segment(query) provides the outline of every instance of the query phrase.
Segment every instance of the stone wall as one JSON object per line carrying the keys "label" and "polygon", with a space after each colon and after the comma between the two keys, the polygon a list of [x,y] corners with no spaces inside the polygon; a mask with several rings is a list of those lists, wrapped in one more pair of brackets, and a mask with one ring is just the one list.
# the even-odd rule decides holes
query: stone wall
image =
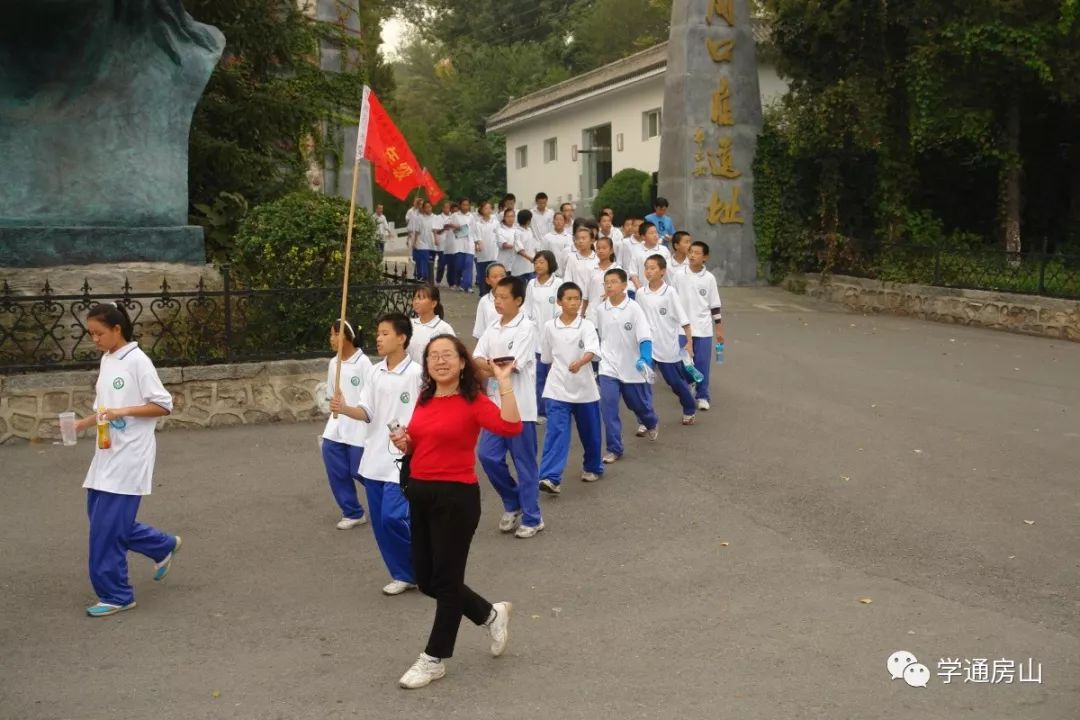
{"label": "stone wall", "polygon": [[953,324],[978,326],[1026,334],[1080,341],[1080,302],[1034,296],[971,290],[961,290],[913,284],[899,284],[839,275],[826,276],[793,274],[787,277],[782,285],[790,291],[842,304],[859,313],[888,313]]}
{"label": "stone wall", "polygon": [[[328,359],[301,360],[178,368],[159,368],[159,376],[174,398],[174,414],[159,421],[159,429],[215,427],[284,421],[291,422],[314,419],[324,416],[322,404]],[[81,417],[91,413],[97,374],[96,370],[0,376],[0,444],[21,441],[50,441],[59,439],[58,413],[71,410]]]}

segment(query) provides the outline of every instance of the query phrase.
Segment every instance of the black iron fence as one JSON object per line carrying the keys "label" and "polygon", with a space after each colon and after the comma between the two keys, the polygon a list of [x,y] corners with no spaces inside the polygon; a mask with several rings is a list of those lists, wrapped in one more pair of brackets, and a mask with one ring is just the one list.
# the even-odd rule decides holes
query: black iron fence
{"label": "black iron fence", "polygon": [[[193,290],[176,290],[165,279],[157,292],[134,292],[127,279],[119,292],[104,292],[84,282],[80,295],[56,295],[48,283],[35,295],[15,294],[6,281],[0,286],[0,372],[12,373],[96,367],[100,356],[85,327],[86,312],[98,302],[114,301],[124,306],[132,319],[140,346],[160,366],[169,366],[324,357],[331,353],[327,331],[340,312],[341,287],[238,289],[227,267],[223,269],[221,289],[208,288],[203,279]],[[406,276],[407,266],[387,264],[380,282],[349,286],[348,316],[365,348],[374,348],[374,319],[386,311],[409,312],[417,282]]]}
{"label": "black iron fence", "polygon": [[805,270],[811,272],[824,272],[904,283],[913,283],[953,288],[1017,293],[1069,299],[1080,299],[1080,256],[1048,251],[1044,242],[1042,249],[1017,252],[994,249],[964,249],[917,246],[884,246],[868,251],[848,246],[832,249],[820,248],[809,257]]}

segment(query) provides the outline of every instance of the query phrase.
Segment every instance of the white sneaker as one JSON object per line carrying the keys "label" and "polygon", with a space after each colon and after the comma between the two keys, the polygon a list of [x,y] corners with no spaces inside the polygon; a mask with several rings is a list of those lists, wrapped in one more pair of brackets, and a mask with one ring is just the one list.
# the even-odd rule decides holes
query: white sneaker
{"label": "white sneaker", "polygon": [[603,456],[602,461],[605,464],[612,464],[618,461],[622,457],[612,452],[608,452]]}
{"label": "white sneaker", "polygon": [[657,427],[647,431],[647,436],[650,441],[657,441],[659,434],[659,428],[657,424]]}
{"label": "white sneaker", "polygon": [[404,689],[417,689],[429,685],[432,681],[443,678],[447,672],[442,660],[434,659],[427,655],[422,653],[417,660],[401,678],[398,684]]}
{"label": "white sneaker", "polygon": [[363,525],[368,523],[368,519],[366,515],[357,519],[347,518],[343,518],[336,524],[336,528],[340,530],[346,530],[351,529],[357,526]]}
{"label": "white sneaker", "polygon": [[561,487],[548,479],[543,479],[539,481],[539,487],[540,491],[551,494],[561,494]]}
{"label": "white sneaker", "polygon": [[499,522],[498,527],[499,531],[505,533],[513,532],[519,523],[521,516],[521,511],[515,512],[504,512]]}
{"label": "white sneaker", "polygon": [[509,639],[509,626],[512,610],[512,602],[500,602],[493,605],[495,616],[487,626],[492,640],[491,653],[493,657],[499,657],[506,649]]}
{"label": "white sneaker", "polygon": [[393,580],[384,587],[382,591],[385,595],[392,596],[399,595],[409,590],[417,589],[417,585],[397,580]]}
{"label": "white sneaker", "polygon": [[522,525],[518,527],[515,533],[515,537],[525,539],[533,537],[546,528],[542,520],[537,526],[530,526]]}
{"label": "white sneaker", "polygon": [[581,477],[582,482],[595,482],[599,480],[601,476],[598,474],[590,472],[584,472]]}
{"label": "white sneaker", "polygon": [[704,411],[710,411],[710,404],[708,400],[700,399],[697,402],[697,409]]}
{"label": "white sneaker", "polygon": [[682,425],[687,426],[694,425],[696,421],[696,415],[684,415],[682,418]]}
{"label": "white sneaker", "polygon": [[647,433],[647,429],[645,425],[639,424],[637,428],[635,433],[636,437],[644,437]]}

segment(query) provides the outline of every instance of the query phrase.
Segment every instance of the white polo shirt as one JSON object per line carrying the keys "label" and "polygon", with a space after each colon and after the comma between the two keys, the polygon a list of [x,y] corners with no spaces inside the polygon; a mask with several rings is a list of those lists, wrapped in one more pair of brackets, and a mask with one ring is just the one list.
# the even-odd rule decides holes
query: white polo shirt
{"label": "white polo shirt", "polygon": [[395,483],[400,483],[399,470],[393,461],[402,455],[390,442],[388,423],[395,419],[403,426],[407,426],[414,411],[421,385],[421,366],[406,355],[405,359],[392,369],[388,369],[385,358],[375,365],[361,391],[359,407],[363,409],[369,418],[365,450],[359,468],[359,474],[366,479]]}
{"label": "white polo shirt", "polygon": [[677,284],[677,289],[692,327],[693,337],[714,337],[714,324],[712,316],[712,308],[722,307],[716,277],[705,267],[698,274],[688,270],[681,275]]}
{"label": "white polo shirt", "polygon": [[545,235],[540,247],[549,251],[554,254],[559,267],[556,274],[561,277],[566,277],[566,270],[567,260],[573,249],[572,237],[568,237],[565,233],[558,233],[550,232]]}
{"label": "white polo shirt", "polygon": [[648,257],[655,255],[660,255],[665,258],[665,262],[670,262],[670,252],[665,246],[658,244],[651,249],[647,247],[642,243],[634,245],[630,254],[632,263],[627,269],[628,276],[637,276],[643,287],[647,282],[644,272],[644,264]]}
{"label": "white polo shirt", "polygon": [[680,276],[689,271],[689,262],[688,257],[681,262],[676,261],[673,254],[668,262],[667,271],[665,277],[665,281],[677,289],[677,285]]}
{"label": "white polo shirt", "polygon": [[435,220],[437,216],[420,213],[414,217],[416,240],[416,249],[423,250],[435,250]]}
{"label": "white polo shirt", "polygon": [[616,261],[624,268],[629,269],[631,266],[631,261],[633,256],[634,248],[644,244],[635,236],[632,235],[625,238],[621,244],[616,250]]}
{"label": "white polo shirt", "polygon": [[463,213],[459,211],[454,213],[450,217],[450,223],[458,227],[452,231],[454,236],[454,252],[467,254],[471,255],[475,254],[475,247],[472,240],[475,217],[472,213]]}
{"label": "white polo shirt", "polygon": [[[359,405],[362,389],[373,367],[371,362],[361,350],[357,350],[355,354],[345,360],[341,370],[342,396],[347,405],[354,407]],[[341,414],[336,419],[331,412],[322,436],[325,439],[357,447],[364,447],[367,433],[367,424]],[[338,357],[334,356],[329,362],[326,390],[326,400],[332,399],[335,393],[335,380]]]}
{"label": "white polo shirt", "polygon": [[[491,359],[510,356],[515,358],[516,370],[511,376],[512,385],[522,421],[533,422],[537,421],[536,377],[537,326],[527,318],[524,311],[519,311],[515,318],[505,325],[501,324],[501,318],[487,328],[479,340],[473,354],[475,358]],[[488,394],[495,403],[501,407],[501,400],[497,383],[488,382],[487,387]]]}
{"label": "white polo shirt", "polygon": [[435,249],[444,252],[454,252],[450,248],[453,244],[453,232],[445,228],[451,215],[447,214],[439,213],[432,216],[432,227],[433,233],[438,240]]}
{"label": "white polo shirt", "polygon": [[527,316],[538,328],[542,328],[547,322],[555,317],[561,312],[557,304],[557,290],[563,284],[561,280],[554,276],[549,276],[547,284],[541,284],[537,278],[530,279],[526,287],[526,299],[523,307]]}
{"label": "white polo shirt", "polygon": [[606,291],[604,285],[604,276],[609,270],[616,269],[621,269],[617,263],[613,263],[606,268],[601,269],[598,265],[590,271],[588,282],[587,286],[583,288],[583,300],[588,300],[589,304],[586,314],[587,318],[596,323],[596,314],[599,307],[606,298]]}
{"label": "white polo shirt", "polygon": [[[472,238],[475,243],[479,244],[480,248],[476,253],[476,261],[481,262],[493,262],[497,260],[499,250],[496,238],[496,232],[499,222],[492,217],[487,220],[477,217],[473,225]],[[483,278],[477,278],[478,281],[483,281]]]}
{"label": "white polo shirt", "polygon": [[643,310],[635,301],[626,296],[619,305],[613,305],[610,299],[605,300],[598,309],[597,324],[601,340],[601,355],[599,374],[615,378],[625,383],[646,383],[645,379],[637,369],[636,364],[641,355],[640,342],[652,339],[650,326]]}
{"label": "white polo shirt", "polygon": [[437,335],[446,334],[456,335],[451,325],[437,316],[427,323],[423,323],[417,318],[412,319],[413,331],[407,350],[408,355],[423,369],[423,363],[424,351],[431,338]]}
{"label": "white polo shirt", "polygon": [[589,320],[578,317],[569,325],[565,324],[560,316],[544,324],[541,331],[540,348],[541,360],[551,365],[542,397],[569,403],[584,403],[595,402],[600,399],[599,391],[591,366],[587,364],[575,373],[570,372],[569,365],[590,351],[598,359],[600,355],[600,342],[595,325]]}
{"label": "white polo shirt", "polygon": [[553,226],[554,210],[549,207],[542,212],[535,207],[531,210],[532,216],[530,227],[538,244],[542,241],[545,236],[552,230]]}
{"label": "white polo shirt", "polygon": [[683,327],[689,323],[685,310],[676,290],[667,284],[662,282],[660,289],[652,291],[647,284],[638,290],[635,300],[643,309],[648,320],[653,337],[653,359],[657,362],[674,363],[679,361],[680,346],[678,338],[683,332]]}
{"label": "white polo shirt", "polygon": [[522,275],[534,272],[533,263],[520,255],[519,252],[523,251],[530,257],[534,257],[537,250],[536,245],[536,241],[530,229],[525,229],[519,228],[515,231],[514,238],[514,255],[510,271],[510,275]]}
{"label": "white polo shirt", "polygon": [[589,281],[592,271],[599,266],[599,258],[593,250],[588,256],[581,256],[575,248],[569,255],[566,262],[566,271],[563,276],[565,280],[570,281],[575,283],[584,290]]}
{"label": "white polo shirt", "polygon": [[483,335],[484,331],[494,323],[499,320],[499,315],[495,308],[494,303],[493,290],[479,299],[477,307],[476,316],[473,332],[473,337],[478,339]]}
{"label": "white polo shirt", "polygon": [[509,274],[515,258],[514,242],[517,231],[516,226],[507,226],[500,222],[496,231],[496,236],[498,252],[497,257],[498,262],[506,267]]}
{"label": "white polo shirt", "polygon": [[[96,450],[82,487],[123,495],[147,495],[151,493],[156,451],[155,433],[157,418],[122,417],[110,422],[110,448]],[[152,362],[135,342],[129,342],[117,351],[104,354],[101,358],[93,408],[95,412],[101,407],[108,409],[155,404],[172,412],[172,398],[161,382]]]}

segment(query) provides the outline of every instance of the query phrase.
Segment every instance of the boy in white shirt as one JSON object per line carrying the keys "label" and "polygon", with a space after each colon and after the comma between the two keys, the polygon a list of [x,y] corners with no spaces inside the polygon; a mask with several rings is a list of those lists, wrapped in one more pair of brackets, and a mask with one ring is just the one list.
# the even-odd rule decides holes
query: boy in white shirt
{"label": "boy in white shirt", "polygon": [[535,238],[531,229],[532,215],[529,210],[523,210],[517,213],[518,228],[515,232],[513,249],[515,253],[510,271],[512,276],[521,278],[526,283],[535,276],[533,264],[537,249]]}
{"label": "boy in white shirt", "polygon": [[575,249],[568,256],[563,274],[563,278],[568,281],[573,282],[580,287],[587,287],[591,273],[600,263],[593,246],[595,237],[592,227],[581,225],[574,234]]}
{"label": "boy in white shirt", "polygon": [[665,276],[665,281],[676,288],[680,276],[689,270],[689,250],[693,241],[690,233],[683,231],[677,231],[672,238],[672,252]]}
{"label": "boy in white shirt", "polygon": [[486,284],[487,268],[498,259],[498,242],[496,233],[498,228],[498,219],[492,214],[492,205],[488,200],[480,203],[478,217],[474,218],[472,238],[475,248],[476,272],[475,276],[479,294],[482,298],[490,292],[490,287]]}
{"label": "boy in white shirt", "polygon": [[689,343],[692,336],[691,327],[682,303],[676,290],[664,281],[666,262],[662,256],[655,254],[646,259],[644,271],[648,282],[638,291],[636,300],[645,312],[649,322],[653,338],[653,358],[663,378],[679,399],[682,407],[682,425],[691,425],[695,423],[696,407],[695,398],[689,386],[680,357],[680,331],[687,340],[687,352],[692,356],[692,347]]}
{"label": "boy in white shirt", "polygon": [[561,213],[554,213],[553,218],[553,229],[545,235],[540,247],[553,253],[560,268],[559,275],[565,278],[565,268],[569,255],[573,248],[573,236],[566,232],[566,226],[565,219]]}
{"label": "boy in white shirt", "polygon": [[573,416],[584,451],[582,480],[589,483],[598,480],[603,475],[600,401],[600,394],[590,366],[600,353],[600,343],[596,328],[590,321],[580,316],[582,297],[581,288],[569,281],[558,288],[557,301],[562,312],[560,316],[545,323],[541,329],[540,344],[541,361],[551,366],[543,394],[548,415],[548,421],[539,473],[541,491],[557,494],[561,492],[561,479],[566,466],[570,447],[570,421]]}
{"label": "boy in white shirt", "polygon": [[629,264],[626,268],[635,292],[645,284],[644,264],[647,257],[657,254],[661,255],[666,261],[670,260],[670,253],[667,248],[660,244],[660,240],[657,228],[651,223],[646,221],[641,224],[639,233],[642,243],[633,245],[631,250]]}
{"label": "boy in white shirt", "polygon": [[480,296],[477,308],[473,332],[473,337],[479,339],[486,329],[490,327],[499,319],[499,315],[495,308],[493,293],[494,289],[507,274],[506,268],[500,263],[494,262],[488,265],[484,280],[489,289],[488,293]]}
{"label": "boy in white shirt", "polygon": [[651,386],[642,373],[652,362],[652,335],[645,313],[637,303],[627,295],[627,276],[623,269],[609,269],[605,275],[605,290],[608,298],[598,307],[597,324],[601,340],[599,379],[601,406],[608,451],[603,458],[604,463],[614,463],[621,457],[624,451],[621,435],[622,428],[619,413],[620,396],[638,419],[638,436],[646,436],[654,442],[658,437],[658,419],[653,409]]}
{"label": "boy in white shirt", "polygon": [[471,212],[471,204],[469,198],[461,198],[458,211],[451,216],[449,223],[454,235],[456,265],[453,266],[453,279],[450,287],[456,287],[465,292],[472,292],[474,262],[475,254],[475,241],[474,216]]}
{"label": "boy in white shirt", "polygon": [[548,196],[543,192],[539,192],[535,197],[535,206],[532,210],[532,220],[531,225],[536,243],[537,249],[543,249],[543,242],[546,235],[553,230],[553,219],[556,214],[554,210],[548,207]]}
{"label": "boy in white shirt", "polygon": [[372,531],[392,581],[381,590],[388,595],[396,595],[417,588],[411,558],[411,536],[407,501],[399,486],[400,474],[394,460],[401,455],[390,444],[388,423],[395,421],[406,427],[411,418],[421,387],[422,369],[408,355],[407,350],[412,334],[412,322],[402,313],[390,313],[379,318],[377,323],[376,348],[383,360],[375,365],[362,389],[358,406],[349,406],[339,392],[331,401],[331,411],[368,424],[366,448],[359,465],[359,472],[365,488]]}
{"label": "boy in white shirt", "polygon": [[449,201],[443,201],[441,212],[433,217],[433,230],[435,234],[436,244],[433,261],[435,273],[433,284],[441,284],[449,269],[449,282],[452,287],[454,257],[457,253],[453,230],[449,226],[451,214],[457,211],[457,204]]}
{"label": "boy in white shirt", "polygon": [[380,257],[384,256],[386,244],[392,239],[392,235],[388,221],[384,214],[384,206],[381,204],[376,204],[374,208],[373,217],[376,224],[377,238],[377,242],[379,249]]}
{"label": "boy in white shirt", "polygon": [[432,282],[434,275],[433,263],[436,245],[436,240],[434,220],[431,202],[424,201],[420,214],[414,216],[415,236],[413,252],[417,278],[423,281]]}
{"label": "boy in white shirt", "polygon": [[515,239],[519,228],[516,221],[517,215],[514,210],[507,208],[502,212],[501,221],[496,230],[496,236],[498,251],[496,261],[504,266],[509,272],[512,267],[516,256],[515,245]]}
{"label": "boy in white shirt", "polygon": [[[501,279],[492,294],[501,319],[485,330],[474,351],[478,369],[486,378],[491,378],[490,363],[497,361],[513,362],[516,367],[511,379],[523,426],[521,434],[509,438],[483,430],[476,454],[490,481],[502,499],[505,511],[499,523],[499,531],[506,533],[514,531],[517,538],[532,538],[545,527],[540,513],[537,458],[535,375],[537,328],[524,314],[525,285],[518,276]],[[500,403],[498,386],[488,382],[488,394],[496,404]],[[509,452],[518,475],[516,481],[511,475],[505,458]]]}
{"label": "boy in white shirt", "polygon": [[709,384],[713,343],[724,343],[720,298],[716,278],[705,266],[709,253],[708,244],[694,240],[689,251],[688,270],[680,276],[677,288],[691,324],[694,365],[704,378],[696,386],[697,408],[706,411],[710,409],[710,397]]}

